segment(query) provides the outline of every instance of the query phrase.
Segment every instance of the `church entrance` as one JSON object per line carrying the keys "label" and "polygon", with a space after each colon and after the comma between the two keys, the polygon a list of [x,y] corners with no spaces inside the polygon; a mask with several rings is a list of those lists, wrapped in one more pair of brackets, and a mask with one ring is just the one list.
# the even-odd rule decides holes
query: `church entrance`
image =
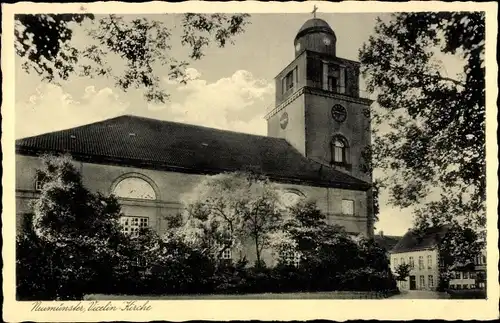
{"label": "church entrance", "polygon": [[414,276],[410,276],[410,284],[409,289],[412,290],[416,290],[416,277]]}

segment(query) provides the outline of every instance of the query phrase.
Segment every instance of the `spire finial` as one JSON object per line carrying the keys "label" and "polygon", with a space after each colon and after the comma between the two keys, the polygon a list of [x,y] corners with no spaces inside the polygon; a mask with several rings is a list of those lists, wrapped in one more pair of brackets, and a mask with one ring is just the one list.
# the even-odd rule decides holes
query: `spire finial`
{"label": "spire finial", "polygon": [[316,12],[318,8],[316,5],[314,5],[312,13],[314,17],[315,19],[316,17]]}

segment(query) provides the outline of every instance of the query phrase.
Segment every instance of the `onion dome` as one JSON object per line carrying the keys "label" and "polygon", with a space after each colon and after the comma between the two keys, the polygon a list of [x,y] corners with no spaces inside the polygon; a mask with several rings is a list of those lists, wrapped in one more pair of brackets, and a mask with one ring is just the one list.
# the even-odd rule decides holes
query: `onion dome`
{"label": "onion dome", "polygon": [[305,22],[298,32],[294,40],[295,50],[295,56],[297,56],[306,50],[322,53],[334,56],[336,55],[336,36],[334,32],[328,24],[328,23],[321,19],[317,18],[312,18]]}

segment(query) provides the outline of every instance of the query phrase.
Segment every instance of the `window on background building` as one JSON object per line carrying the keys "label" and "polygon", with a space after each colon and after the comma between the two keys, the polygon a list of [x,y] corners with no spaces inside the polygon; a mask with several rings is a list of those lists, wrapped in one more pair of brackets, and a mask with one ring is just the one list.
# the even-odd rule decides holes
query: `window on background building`
{"label": "window on background building", "polygon": [[481,261],[482,263],[480,264],[486,264],[486,256],[484,255],[481,256]]}
{"label": "window on background building", "polygon": [[428,286],[430,287],[434,287],[434,282],[433,275],[429,275],[428,278]]}
{"label": "window on background building", "polygon": [[476,279],[476,273],[474,272],[470,272],[469,275],[470,279]]}
{"label": "window on background building", "polygon": [[469,279],[469,273],[467,272],[463,272],[463,279]]}
{"label": "window on background building", "polygon": [[402,256],[400,260],[402,261],[400,263],[404,265],[405,264],[405,260]]}
{"label": "window on background building", "polygon": [[421,288],[425,288],[425,276],[422,275],[419,277],[420,281],[420,286]]}
{"label": "window on background building", "polygon": [[455,272],[454,275],[455,279],[461,279],[461,273],[459,272]]}
{"label": "window on background building", "polygon": [[423,270],[424,268],[424,260],[423,256],[419,256],[418,261],[419,266],[419,270]]}
{"label": "window on background building", "polygon": [[343,199],[342,202],[342,214],[345,215],[350,215],[350,216],[354,215],[354,201],[352,200]]}
{"label": "window on background building", "polygon": [[124,216],[120,218],[120,223],[122,227],[122,231],[126,234],[133,236],[137,236],[139,234],[140,230],[148,227],[149,225],[149,218],[147,217],[129,216]]}
{"label": "window on background building", "polygon": [[339,136],[335,136],[332,141],[331,143],[332,163],[336,163],[349,164],[349,146],[346,139],[343,137]]}
{"label": "window on background building", "polygon": [[432,257],[433,256],[429,255],[427,257],[427,267],[428,269],[432,269]]}
{"label": "window on background building", "polygon": [[414,269],[415,265],[414,263],[414,259],[413,257],[409,257],[409,262],[410,268]]}
{"label": "window on background building", "polygon": [[457,287],[453,284],[451,284],[449,285],[450,289],[454,289]]}
{"label": "window on background building", "polygon": [[393,259],[394,266],[394,270],[396,270],[398,266],[398,259],[396,258]]}
{"label": "window on background building", "polygon": [[119,182],[114,188],[113,193],[116,197],[133,199],[154,200],[156,199],[156,194],[152,186],[145,180],[141,178],[137,177],[127,177]]}

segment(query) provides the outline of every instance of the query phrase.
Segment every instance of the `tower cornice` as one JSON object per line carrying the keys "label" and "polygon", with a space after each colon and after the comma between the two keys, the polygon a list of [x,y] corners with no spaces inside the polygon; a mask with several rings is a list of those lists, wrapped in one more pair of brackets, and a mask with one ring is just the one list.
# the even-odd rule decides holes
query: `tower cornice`
{"label": "tower cornice", "polygon": [[346,101],[365,105],[370,106],[373,102],[373,100],[367,98],[355,97],[349,96],[344,94],[336,93],[313,87],[307,86],[303,86],[297,90],[292,94],[285,100],[280,104],[265,115],[265,119],[267,120],[278,113],[304,93],[317,95],[330,98],[338,99]]}

